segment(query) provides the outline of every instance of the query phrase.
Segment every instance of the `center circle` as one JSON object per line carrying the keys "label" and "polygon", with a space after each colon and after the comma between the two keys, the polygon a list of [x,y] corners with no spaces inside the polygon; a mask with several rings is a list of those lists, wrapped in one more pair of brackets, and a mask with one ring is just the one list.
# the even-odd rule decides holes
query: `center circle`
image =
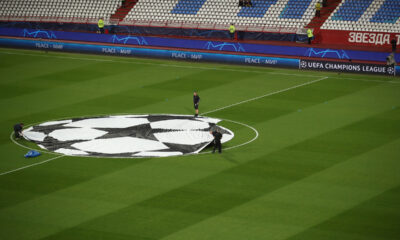
{"label": "center circle", "polygon": [[187,115],[152,114],[148,115],[118,115],[76,118],[46,122],[32,126],[22,132],[26,140],[36,143],[42,149],[64,155],[77,156],[118,157],[128,158],[145,157],[154,157],[177,156],[198,153],[213,141],[213,135],[209,132],[218,131],[222,133],[221,143],[229,141],[234,137],[234,133],[230,130],[224,127],[216,125],[221,121],[220,119],[205,117],[195,117]]}

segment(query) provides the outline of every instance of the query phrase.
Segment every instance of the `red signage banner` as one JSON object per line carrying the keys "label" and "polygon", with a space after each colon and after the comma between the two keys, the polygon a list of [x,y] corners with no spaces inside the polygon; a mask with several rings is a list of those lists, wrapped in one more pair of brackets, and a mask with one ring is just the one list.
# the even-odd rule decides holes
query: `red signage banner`
{"label": "red signage banner", "polygon": [[400,33],[370,32],[351,31],[333,30],[324,30],[320,29],[316,35],[316,41],[321,43],[328,44],[339,44],[355,46],[368,46],[372,47],[377,46],[391,46],[391,40],[396,39],[398,45],[400,45]]}

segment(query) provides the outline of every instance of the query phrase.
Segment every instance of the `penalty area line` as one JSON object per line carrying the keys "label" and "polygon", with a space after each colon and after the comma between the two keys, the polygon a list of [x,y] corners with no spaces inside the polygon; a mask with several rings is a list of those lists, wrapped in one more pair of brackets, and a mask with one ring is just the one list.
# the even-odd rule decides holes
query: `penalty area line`
{"label": "penalty area line", "polygon": [[[300,84],[290,87],[273,92],[256,97],[245,100],[232,104],[222,107],[206,112],[201,115],[207,115],[207,114],[223,110],[232,107],[245,103],[257,100],[266,97],[280,93],[294,89],[304,86],[309,85],[326,79],[329,77],[323,77],[318,79],[301,84]],[[244,143],[226,148],[225,150],[228,150],[240,147],[248,144],[253,142],[259,137],[259,133],[256,128],[253,127],[249,125],[234,121],[230,120],[226,120],[228,121],[242,125],[247,127],[251,129],[255,132],[256,135],[250,140]],[[227,119],[223,119],[221,120],[225,120]],[[210,152],[205,152],[208,153]]]}
{"label": "penalty area line", "polygon": [[[53,155],[57,155],[57,156],[46,160],[28,165],[15,169],[0,173],[0,176],[8,174],[22,170],[28,168],[38,165],[40,165],[54,160],[66,156],[55,153],[44,151],[37,150],[35,149],[37,151]],[[10,137],[11,141],[17,145],[26,149],[32,149],[17,142],[12,138],[13,134],[13,131],[10,135]]]}
{"label": "penalty area line", "polygon": [[312,84],[326,79],[330,77],[323,77],[312,81],[310,81],[300,84],[290,87],[273,92],[263,95],[245,100],[235,103],[222,107],[203,113],[202,115],[206,115],[212,113],[229,108],[245,103],[253,101],[266,97],[270,96],[284,92],[304,86]]}
{"label": "penalty area line", "polygon": [[64,157],[64,155],[60,156],[57,156],[43,161],[28,165],[15,169],[1,173],[0,172],[0,176],[9,174],[15,172],[28,168],[39,165],[52,161],[56,159],[58,159],[62,157]]}

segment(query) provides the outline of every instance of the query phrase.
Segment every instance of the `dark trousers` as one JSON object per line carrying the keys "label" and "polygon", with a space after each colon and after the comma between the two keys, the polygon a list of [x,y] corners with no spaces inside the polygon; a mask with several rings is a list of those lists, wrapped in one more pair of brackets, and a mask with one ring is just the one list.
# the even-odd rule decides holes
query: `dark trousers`
{"label": "dark trousers", "polygon": [[235,33],[230,33],[230,37],[233,41],[235,34]]}
{"label": "dark trousers", "polygon": [[214,144],[213,151],[211,152],[215,153],[215,151],[218,147],[218,152],[221,153],[222,151],[222,146],[220,141],[214,141]]}
{"label": "dark trousers", "polygon": [[315,16],[318,17],[320,17],[320,10],[316,10]]}
{"label": "dark trousers", "polygon": [[104,34],[104,28],[99,28],[101,34]]}
{"label": "dark trousers", "polygon": [[14,130],[14,134],[15,138],[20,138],[23,136],[19,133],[21,132],[15,131]]}
{"label": "dark trousers", "polygon": [[311,44],[312,38],[313,37],[308,37],[308,44]]}

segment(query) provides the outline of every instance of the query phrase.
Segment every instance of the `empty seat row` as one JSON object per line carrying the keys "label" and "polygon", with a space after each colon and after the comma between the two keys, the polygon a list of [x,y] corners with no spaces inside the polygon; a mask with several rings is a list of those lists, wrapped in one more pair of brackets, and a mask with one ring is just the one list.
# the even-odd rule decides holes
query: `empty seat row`
{"label": "empty seat row", "polygon": [[334,11],[324,23],[321,28],[324,29],[337,30],[360,31],[389,32],[400,32],[400,0],[365,0],[361,1],[355,0],[344,0]]}

